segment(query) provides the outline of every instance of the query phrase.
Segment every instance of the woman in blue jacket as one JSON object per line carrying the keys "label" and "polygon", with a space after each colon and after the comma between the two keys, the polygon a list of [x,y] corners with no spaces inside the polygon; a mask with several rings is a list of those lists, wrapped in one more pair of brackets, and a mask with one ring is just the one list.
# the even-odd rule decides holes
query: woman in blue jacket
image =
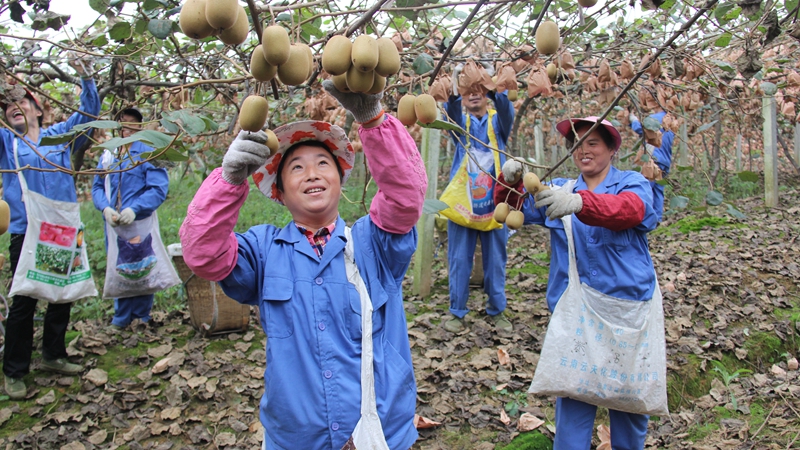
{"label": "woman in blue jacket", "polygon": [[[141,154],[154,151],[140,141],[135,141],[127,148],[123,149],[104,165],[102,160],[98,166],[98,171],[108,167],[118,172],[95,176],[92,191],[94,206],[103,213],[104,220],[113,227],[132,224],[134,220],[140,220],[149,217],[166,199],[169,181],[166,169],[156,167],[149,162],[141,163]],[[117,330],[126,327],[136,318],[148,323],[154,298],[154,294],[114,299],[114,314],[111,327]],[[122,137],[127,137],[139,130],[142,116],[138,110],[132,108],[121,111],[120,122],[124,123],[121,133]],[[106,192],[106,177],[110,191]],[[108,264],[116,264],[116,261],[109,261]]]}
{"label": "woman in blue jacket", "polygon": [[[552,255],[546,299],[551,313],[567,289],[569,262],[567,235],[561,218],[572,214],[572,227],[578,273],[581,282],[605,295],[621,299],[640,302],[652,300],[656,287],[655,271],[648,248],[647,233],[657,228],[658,216],[652,205],[652,189],[647,179],[637,172],[619,170],[612,165],[612,160],[621,144],[620,134],[609,121],[602,121],[600,126],[589,134],[573,155],[573,161],[581,172],[572,189],[548,189],[526,198],[522,207],[526,224],[538,224],[550,229]],[[589,450],[597,406],[561,396],[556,403],[556,419],[555,450]],[[649,420],[647,415],[609,410],[612,449],[643,449]],[[562,121],[557,126],[558,131],[567,138],[568,149],[599,120],[596,116]],[[520,196],[506,187],[505,176],[501,174],[494,201],[503,201],[508,193],[510,204],[515,205]],[[552,186],[562,186],[571,180],[554,178]],[[520,179],[512,188],[523,193],[523,183]]]}

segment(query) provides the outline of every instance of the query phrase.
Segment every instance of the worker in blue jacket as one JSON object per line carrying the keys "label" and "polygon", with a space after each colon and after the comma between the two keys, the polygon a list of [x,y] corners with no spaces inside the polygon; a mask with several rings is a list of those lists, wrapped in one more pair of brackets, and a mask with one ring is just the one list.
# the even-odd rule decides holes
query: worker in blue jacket
{"label": "worker in blue jacket", "polygon": [[[103,213],[104,221],[114,227],[121,225],[129,225],[134,222],[151,216],[156,209],[165,201],[168,191],[169,180],[166,169],[156,167],[150,162],[141,162],[141,155],[155,150],[140,141],[135,141],[127,147],[115,150],[113,158],[104,164],[103,159],[97,166],[98,170],[109,169],[117,172],[95,176],[92,191],[93,202],[96,208]],[[126,298],[118,298],[114,300],[114,314],[110,330],[117,331],[127,327],[135,318],[148,323],[154,299],[154,293]],[[142,115],[136,108],[129,108],[120,112],[120,121],[123,125],[121,133],[122,138],[128,137],[141,129]],[[109,192],[106,191],[106,177],[109,182]],[[109,260],[108,264],[117,264]]]}
{"label": "worker in blue jacket", "polygon": [[[40,145],[42,138],[66,133],[76,125],[92,121],[99,114],[101,105],[96,86],[86,66],[78,59],[69,62],[81,77],[80,110],[71,115],[68,120],[42,129],[43,110],[39,101],[33,93],[27,91],[24,98],[18,101],[1,104],[8,124],[12,129],[0,129],[0,169],[11,170],[28,166],[32,168],[22,172],[29,189],[54,200],[77,202],[77,194],[72,174],[67,172],[35,170],[60,168],[72,170],[72,151],[86,143],[87,137],[81,136],[68,144]],[[29,371],[33,346],[33,325],[37,299],[25,296],[15,296],[10,307],[6,323],[6,340],[3,369],[6,393],[13,399],[22,399],[28,394],[23,378]],[[42,345],[43,361],[40,368],[64,374],[77,374],[83,370],[83,366],[67,361],[65,338],[70,316],[71,303],[50,303],[44,318]],[[28,220],[17,173],[7,172],[2,174],[4,200],[9,204],[11,216],[9,229],[10,237],[9,247],[12,276],[16,269],[27,230]]]}
{"label": "worker in blue jacket", "polygon": [[[450,132],[456,149],[450,174],[451,181],[466,158],[467,169],[470,174],[477,174],[475,180],[483,180],[487,200],[479,204],[481,211],[472,211],[477,214],[491,214],[495,207],[492,192],[496,185],[495,179],[506,159],[504,154],[500,153],[498,162],[495,153],[486,144],[504,150],[512,129],[515,113],[512,102],[508,99],[507,92],[482,91],[477,88],[468,94],[451,96],[445,106],[449,119],[469,132],[469,136]],[[488,296],[486,312],[492,317],[498,329],[508,332],[513,331],[513,326],[503,313],[507,303],[505,291],[508,230],[506,226],[486,231],[476,230],[448,221],[448,249],[450,312],[454,317],[444,323],[445,330],[457,333],[465,329],[464,318],[468,312],[469,285],[477,239],[481,240],[484,277],[484,290]],[[496,109],[490,109],[487,104],[490,98]],[[462,101],[464,101],[467,114],[462,113]],[[489,173],[492,177],[486,176],[482,171]],[[455,81],[454,92],[458,88]],[[473,199],[473,209],[477,205]]]}
{"label": "worker in blue jacket", "polygon": [[[664,177],[669,174],[672,157],[672,148],[675,136],[674,132],[661,128],[662,138],[661,146],[656,148],[648,145],[656,164],[661,170]],[[662,220],[664,205],[664,186],[656,182],[651,180],[650,183],[652,189],[653,203],[653,207],[657,215],[658,223]],[[643,133],[643,126],[638,117],[631,112],[629,115],[630,125],[634,132],[641,136]],[[660,125],[667,113],[659,107],[657,111],[649,115],[649,117],[656,120]]]}

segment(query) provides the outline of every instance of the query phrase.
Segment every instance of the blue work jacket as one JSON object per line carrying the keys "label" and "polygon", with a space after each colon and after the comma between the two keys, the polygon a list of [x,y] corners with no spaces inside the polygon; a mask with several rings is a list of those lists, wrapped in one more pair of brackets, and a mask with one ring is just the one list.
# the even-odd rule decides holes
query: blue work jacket
{"label": "blue work jacket", "polygon": [[[267,335],[265,389],[260,405],[260,419],[266,429],[266,449],[321,449],[339,450],[351,435],[360,417],[361,393],[361,305],[357,289],[347,280],[344,259],[345,223],[340,217],[321,257],[317,256],[306,238],[292,221],[283,228],[267,225],[256,226],[242,234],[236,234],[238,242],[238,260],[235,268],[220,284],[226,294],[240,302],[259,306],[261,324]],[[412,446],[418,435],[413,423],[416,403],[416,388],[402,299],[402,281],[418,242],[416,229],[401,235],[382,231],[366,216],[356,222],[352,229],[356,265],[368,288],[374,309],[373,326],[375,389],[378,411],[389,448],[406,450]]]}
{"label": "blue work jacket", "polygon": [[[672,157],[672,149],[675,136],[674,132],[662,129],[662,145],[654,150],[655,162],[662,171],[665,178],[669,173]],[[652,181],[650,182],[653,193],[653,207],[656,212],[659,223],[663,217],[664,202],[664,186]],[[631,127],[635,133],[641,136],[643,132],[643,127],[640,121],[631,121]],[[667,112],[662,112],[651,114],[650,117],[656,120],[661,124]]]}
{"label": "blue work jacket", "polygon": [[[477,152],[491,152],[482,142],[489,143],[488,130],[488,123],[489,113],[480,118],[470,115],[470,125],[469,134],[479,139],[482,143],[471,137],[456,133],[451,131],[450,134],[455,146],[454,156],[449,179],[452,179],[461,164],[466,152],[465,144],[469,138],[470,151]],[[499,150],[504,150],[511,131],[515,115],[513,104],[508,98],[506,90],[500,93],[490,91],[486,94],[494,104],[497,113],[494,117],[492,125],[495,131]],[[462,96],[451,96],[445,104],[446,113],[453,122],[466,130],[466,118],[462,110]],[[501,166],[507,160],[502,152],[499,156]],[[496,175],[492,166],[492,175]]]}
{"label": "blue work jacket", "polygon": [[[131,170],[95,176],[92,189],[92,196],[95,207],[100,211],[110,206],[119,212],[126,208],[131,208],[136,214],[136,220],[147,218],[165,201],[168,192],[169,180],[166,169],[154,167],[150,162],[136,164]],[[141,162],[141,153],[152,152],[152,148],[138,141],[132,143],[129,152],[130,157],[115,157],[111,166],[111,170],[120,170],[129,168],[136,162]],[[109,177],[111,202],[107,200],[105,185],[105,177]],[[100,170],[106,169],[101,162],[96,168]],[[122,201],[118,206],[118,196]]]}
{"label": "blue work jacket", "polygon": [[[618,194],[626,191],[635,193],[642,199],[646,212],[641,223],[630,229],[615,231],[602,227],[586,225],[573,214],[572,224],[577,266],[580,281],[607,295],[627,300],[646,301],[652,298],[655,287],[655,275],[653,263],[648,248],[647,233],[655,229],[657,225],[657,216],[652,206],[652,192],[648,181],[640,173],[632,171],[621,171],[612,166],[602,183],[592,191],[597,194]],[[548,307],[552,311],[568,285],[568,271],[569,265],[567,237],[561,219],[551,220],[545,215],[546,207],[537,208],[532,197],[528,197],[523,206],[526,224],[538,224],[550,229],[552,253],[546,298]],[[573,189],[573,193],[588,189],[581,174]],[[569,180],[561,178],[553,180],[553,185],[562,186]]]}
{"label": "blue work jacket", "polygon": [[[38,145],[43,137],[66,133],[76,125],[93,121],[91,117],[75,111],[67,121],[55,124],[40,131],[39,142],[33,142],[26,137],[24,142],[8,129],[0,129],[0,168],[7,170],[17,169],[14,154],[13,143],[17,140],[19,161],[21,168],[29,165],[33,168],[43,168],[52,169],[55,165],[70,169],[72,168],[71,155],[72,150],[81,146],[86,142],[87,137],[81,136],[72,143],[44,146]],[[77,196],[73,176],[64,172],[47,172],[35,170],[25,170],[23,173],[29,190],[41,194],[50,199],[77,203]],[[27,226],[27,217],[17,173],[3,173],[3,198],[9,204],[11,217],[8,232],[14,234],[25,234]],[[95,116],[99,114],[101,105],[95,82],[90,79],[82,79],[82,87],[79,111]],[[45,162],[31,147],[32,146],[50,162]]]}

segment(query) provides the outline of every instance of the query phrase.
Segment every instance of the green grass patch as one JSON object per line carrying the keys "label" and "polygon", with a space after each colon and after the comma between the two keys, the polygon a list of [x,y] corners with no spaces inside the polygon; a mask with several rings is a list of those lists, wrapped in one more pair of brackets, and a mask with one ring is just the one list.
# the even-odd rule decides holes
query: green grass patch
{"label": "green grass patch", "polygon": [[546,278],[549,272],[549,267],[540,265],[530,261],[526,262],[524,266],[519,268],[509,268],[507,271],[507,278],[510,279],[517,276],[520,273],[531,274],[539,276],[543,276]]}
{"label": "green grass patch", "polygon": [[496,446],[496,450],[553,450],[553,442],[549,438],[538,431],[532,431],[519,434],[509,444]]}
{"label": "green grass patch", "polygon": [[691,216],[679,220],[674,226],[680,231],[685,234],[698,231],[706,227],[713,228],[726,225],[729,223],[727,218],[713,216],[696,218],[696,217]]}
{"label": "green grass patch", "polygon": [[794,339],[789,339],[785,342],[772,332],[752,331],[743,346],[748,352],[747,360],[753,364],[759,371],[763,371],[773,364],[782,360],[784,352],[792,354],[796,351],[794,344]]}
{"label": "green grass patch", "polygon": [[687,431],[687,440],[693,442],[697,442],[701,441],[711,434],[719,429],[718,423],[714,422],[707,422],[699,422],[691,426]]}
{"label": "green grass patch", "polygon": [[670,411],[675,411],[679,410],[681,406],[691,405],[695,399],[707,394],[711,387],[711,382],[716,375],[708,369],[705,371],[701,369],[702,359],[694,354],[685,355],[686,362],[677,366],[677,368],[668,372],[668,383],[667,387],[668,397],[668,406]]}

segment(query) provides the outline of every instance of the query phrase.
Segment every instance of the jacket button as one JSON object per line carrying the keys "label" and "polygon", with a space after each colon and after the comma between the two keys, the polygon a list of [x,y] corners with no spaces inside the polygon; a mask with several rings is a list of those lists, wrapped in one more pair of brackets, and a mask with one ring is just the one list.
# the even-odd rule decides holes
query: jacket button
{"label": "jacket button", "polygon": [[319,322],[318,327],[321,330],[325,330],[326,326],[324,322]]}
{"label": "jacket button", "polygon": [[324,282],[323,281],[322,277],[318,277],[315,279],[315,283],[318,285],[320,285]]}
{"label": "jacket button", "polygon": [[339,425],[338,422],[334,422],[331,424],[331,428],[333,431],[337,431],[339,429]]}
{"label": "jacket button", "polygon": [[332,376],[332,371],[328,370],[325,370],[323,374],[326,379],[330,379]]}
{"label": "jacket button", "polygon": [[596,270],[592,270],[591,273],[592,276],[596,276],[597,275],[597,271]]}

